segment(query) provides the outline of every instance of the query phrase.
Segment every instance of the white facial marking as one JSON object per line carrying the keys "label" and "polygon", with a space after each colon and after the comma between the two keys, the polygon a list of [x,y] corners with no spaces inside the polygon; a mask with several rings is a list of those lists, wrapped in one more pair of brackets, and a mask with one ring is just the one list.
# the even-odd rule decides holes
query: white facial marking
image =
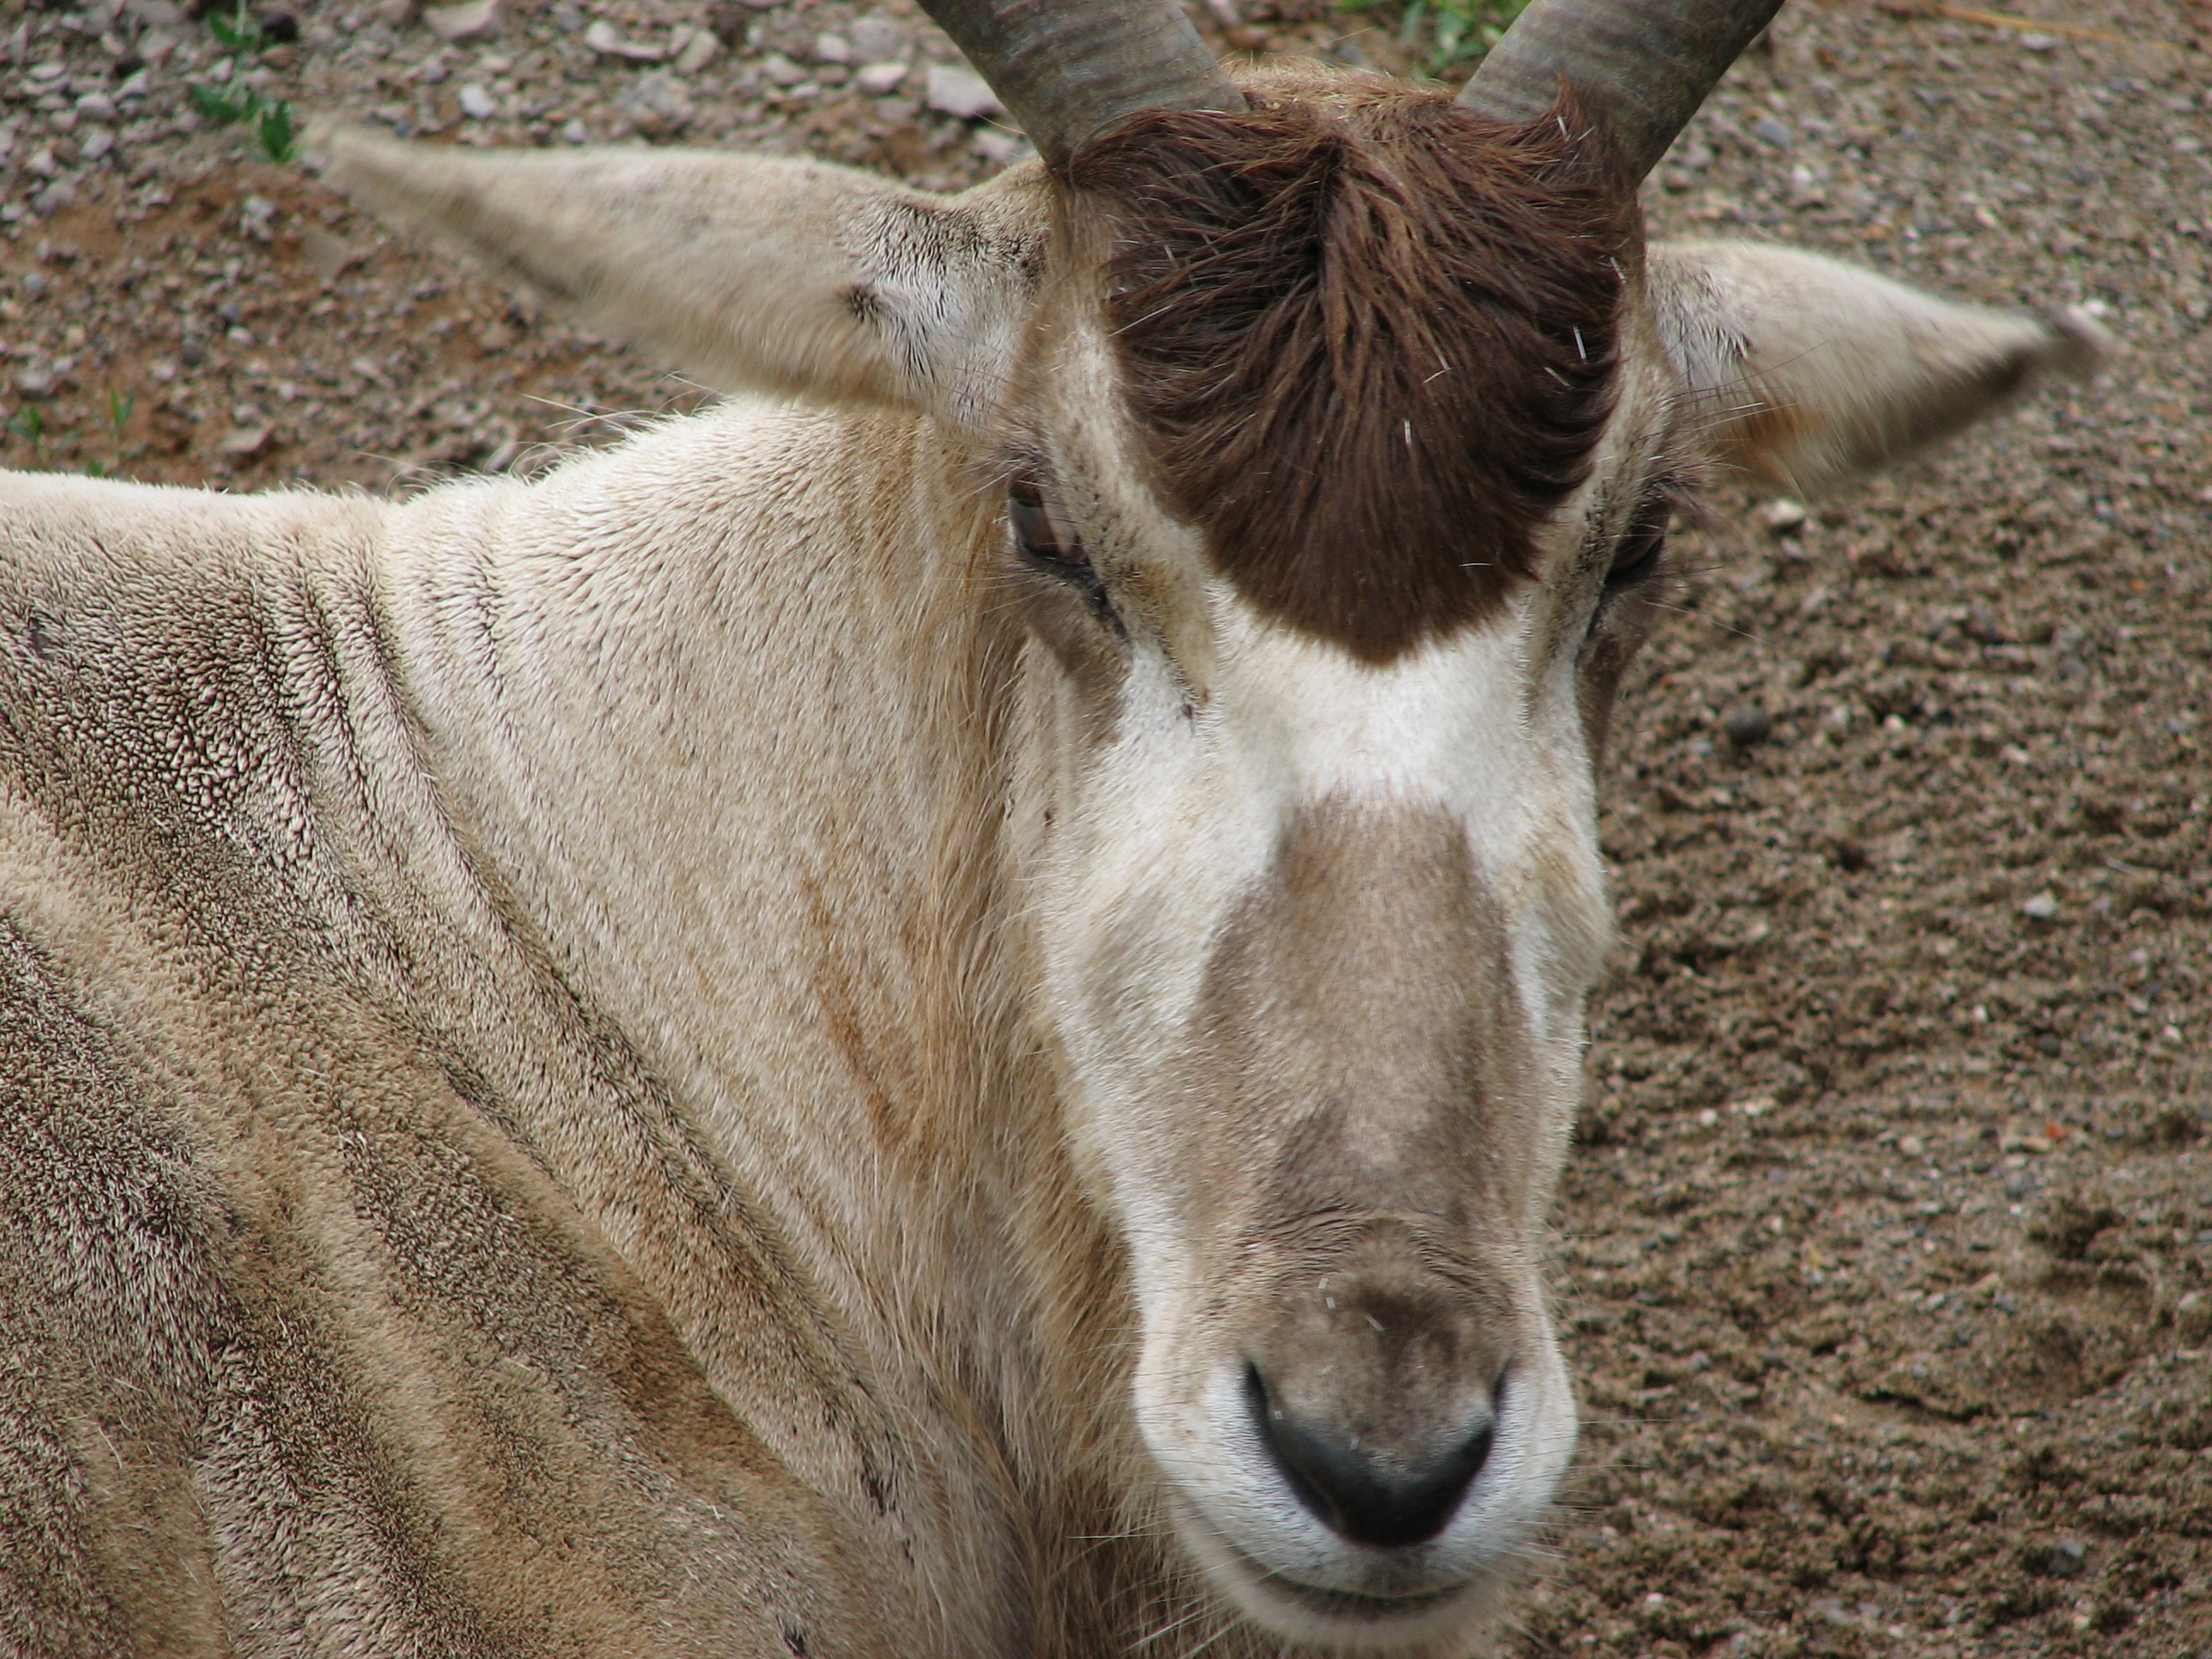
{"label": "white facial marking", "polygon": [[1277,1470],[1248,1408],[1242,1354],[1229,1352],[1206,1313],[1199,1241],[1178,1198],[1188,1190],[1193,1126],[1213,1103],[1176,1098],[1176,1055],[1191,1041],[1216,941],[1241,900],[1269,876],[1284,834],[1301,811],[1325,803],[1445,813],[1464,827],[1474,865],[1504,915],[1520,1024],[1540,1072],[1524,1109],[1564,1123],[1571,1113],[1590,941],[1605,936],[1589,771],[1571,650],[1547,652],[1533,584],[1486,623],[1426,644],[1382,668],[1262,619],[1223,581],[1210,584],[1212,658],[1202,698],[1150,638],[1135,633],[1113,737],[1092,756],[1039,896],[1048,978],[1072,1072],[1075,1132],[1128,1240],[1144,1334],[1134,1390],[1139,1431],[1172,1487],[1186,1537],[1235,1597],[1270,1624],[1336,1641],[1358,1640],[1359,1614],[1298,1603],[1307,1591],[1414,1599],[1401,1614],[1380,1601],[1370,1621],[1402,1642],[1420,1627],[1461,1621],[1547,1506],[1576,1435],[1571,1391],[1533,1283],[1490,1458],[1442,1534],[1411,1549],[1378,1551],[1340,1538],[1305,1507]]}

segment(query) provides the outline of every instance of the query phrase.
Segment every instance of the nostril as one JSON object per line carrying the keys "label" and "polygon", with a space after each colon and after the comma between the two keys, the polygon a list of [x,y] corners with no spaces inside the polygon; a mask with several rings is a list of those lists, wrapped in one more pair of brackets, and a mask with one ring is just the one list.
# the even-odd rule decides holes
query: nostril
{"label": "nostril", "polygon": [[1441,1451],[1409,1465],[1358,1449],[1339,1433],[1291,1415],[1276,1405],[1255,1365],[1247,1364],[1247,1402],[1267,1447],[1288,1484],[1304,1504],[1333,1530],[1351,1541],[1380,1548],[1399,1548],[1426,1541],[1443,1531],[1489,1455],[1494,1437],[1495,1413],[1486,1413],[1480,1425]]}

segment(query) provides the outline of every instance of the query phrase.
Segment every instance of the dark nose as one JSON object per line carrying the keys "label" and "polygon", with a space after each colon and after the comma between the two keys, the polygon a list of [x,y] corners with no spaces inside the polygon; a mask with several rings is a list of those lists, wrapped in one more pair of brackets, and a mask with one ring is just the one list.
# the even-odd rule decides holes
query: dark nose
{"label": "dark nose", "polygon": [[1443,1531],[1488,1456],[1494,1436],[1495,1408],[1485,1407],[1476,1425],[1462,1428],[1426,1455],[1407,1459],[1360,1447],[1347,1431],[1291,1417],[1273,1403],[1257,1366],[1247,1364],[1247,1401],[1264,1442],[1290,1486],[1305,1506],[1334,1531],[1350,1541],[1379,1548],[1401,1547],[1426,1541]]}

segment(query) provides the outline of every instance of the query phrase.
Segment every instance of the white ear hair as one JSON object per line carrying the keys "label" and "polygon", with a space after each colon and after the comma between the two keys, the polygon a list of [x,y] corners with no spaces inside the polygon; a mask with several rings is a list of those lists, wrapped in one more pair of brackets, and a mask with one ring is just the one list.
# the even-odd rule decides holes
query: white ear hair
{"label": "white ear hair", "polygon": [[2110,349],[2107,333],[2078,310],[2042,316],[1948,302],[1868,271],[1808,252],[1759,244],[1699,242],[1654,245],[1650,256],[1650,287],[1661,336],[1680,373],[1711,453],[1793,492],[1808,494],[1887,464],[1994,412],[2046,375],[2086,376]]}
{"label": "white ear hair", "polygon": [[330,156],[329,179],[394,222],[472,254],[496,275],[534,289],[596,330],[641,345],[712,386],[911,407],[978,429],[997,402],[1029,309],[1047,212],[1041,170],[1018,168],[961,198],[935,198],[857,171],[807,161],[666,149],[478,152],[404,144],[353,128],[312,135]]}

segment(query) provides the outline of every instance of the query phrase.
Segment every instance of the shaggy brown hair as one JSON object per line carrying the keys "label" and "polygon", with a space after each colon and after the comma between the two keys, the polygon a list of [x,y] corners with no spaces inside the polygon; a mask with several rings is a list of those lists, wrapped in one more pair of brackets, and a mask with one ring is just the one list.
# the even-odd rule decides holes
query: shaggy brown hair
{"label": "shaggy brown hair", "polygon": [[1322,103],[1255,94],[1249,114],[1143,112],[1079,151],[1067,173],[1084,209],[1103,214],[1109,234],[1107,306],[1133,410],[1150,439],[1158,485],[1174,510],[1204,529],[1212,560],[1263,612],[1378,663],[1486,614],[1533,565],[1532,529],[1583,477],[1613,401],[1615,322],[1626,266],[1639,245],[1633,190],[1611,167],[1590,120],[1568,101],[1528,125],[1504,126],[1459,110],[1441,95],[1400,90],[1384,100]]}

